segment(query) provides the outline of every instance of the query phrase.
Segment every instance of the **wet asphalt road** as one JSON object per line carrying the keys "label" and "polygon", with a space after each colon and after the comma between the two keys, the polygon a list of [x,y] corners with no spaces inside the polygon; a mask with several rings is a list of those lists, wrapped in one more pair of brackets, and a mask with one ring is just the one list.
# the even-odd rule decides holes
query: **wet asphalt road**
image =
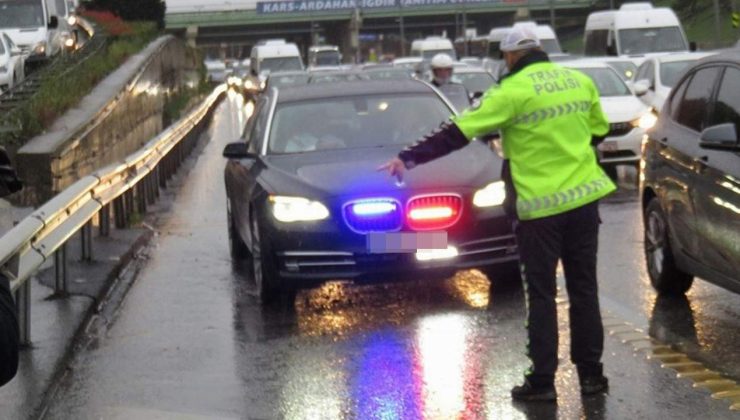
{"label": "wet asphalt road", "polygon": [[[360,287],[339,283],[300,293],[292,306],[262,311],[256,303],[247,267],[231,266],[227,243],[221,150],[227,142],[238,137],[245,116],[241,101],[232,97],[223,104],[214,121],[211,138],[190,174],[184,180],[173,211],[169,213],[152,248],[147,263],[106,334],[95,346],[83,351],[46,412],[46,418],[165,419],[235,418],[244,419],[308,419],[593,418],[735,418],[725,402],[712,400],[707,392],[698,389],[611,335],[606,340],[605,368],[613,386],[608,396],[581,399],[574,370],[568,359],[567,302],[560,302],[561,366],[557,379],[559,404],[512,405],[508,392],[526,369],[523,294],[517,285],[491,283],[477,271],[462,272],[448,280],[430,283],[420,279],[408,283]],[[600,280],[603,309],[677,347],[713,369],[740,380],[739,338],[735,332],[740,324],[740,297],[703,282],[697,282],[686,299],[656,300],[643,266],[639,204],[635,190],[623,190],[602,204],[603,225],[600,254]]]}

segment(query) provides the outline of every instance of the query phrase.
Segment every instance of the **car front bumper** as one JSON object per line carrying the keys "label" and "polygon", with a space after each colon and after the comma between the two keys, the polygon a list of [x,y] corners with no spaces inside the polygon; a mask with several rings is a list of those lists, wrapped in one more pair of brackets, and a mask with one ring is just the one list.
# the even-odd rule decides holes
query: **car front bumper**
{"label": "car front bumper", "polygon": [[516,243],[509,218],[505,215],[501,206],[483,209],[474,209],[465,214],[455,225],[447,229],[448,244],[458,249],[457,257],[419,262],[415,252],[393,253],[371,253],[367,250],[366,235],[353,232],[345,225],[343,220],[330,220],[308,224],[293,223],[287,224],[270,220],[267,227],[279,274],[294,287],[310,287],[322,281],[336,279],[356,279],[374,281],[402,277],[407,274],[422,272],[449,275],[460,269],[483,267],[518,260]]}
{"label": "car front bumper", "polygon": [[628,133],[618,136],[612,136],[606,137],[604,141],[598,147],[601,155],[600,162],[603,164],[637,164],[641,156],[641,142],[646,130],[636,127],[631,129]]}

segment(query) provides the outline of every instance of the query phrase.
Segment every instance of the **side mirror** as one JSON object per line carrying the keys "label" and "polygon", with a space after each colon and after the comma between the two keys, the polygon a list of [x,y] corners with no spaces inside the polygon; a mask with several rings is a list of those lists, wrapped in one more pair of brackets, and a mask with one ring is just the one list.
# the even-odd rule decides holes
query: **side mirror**
{"label": "side mirror", "polygon": [[692,53],[693,52],[697,51],[697,43],[695,41],[691,41],[689,44],[689,49]]}
{"label": "side mirror", "polygon": [[650,83],[647,79],[642,79],[631,84],[637,96],[643,96],[649,91],[650,87]]}
{"label": "side mirror", "polygon": [[248,145],[245,141],[241,140],[241,141],[234,142],[227,144],[223,151],[223,157],[230,159],[256,159],[257,155],[248,151]]}
{"label": "side mirror", "polygon": [[48,27],[50,29],[55,29],[58,27],[59,23],[58,17],[56,16],[51,16],[49,20]]}
{"label": "side mirror", "polygon": [[13,48],[10,52],[11,56],[21,56],[23,53],[21,49],[17,48]]}
{"label": "side mirror", "polygon": [[707,149],[714,150],[740,151],[740,144],[738,144],[738,137],[736,127],[734,123],[725,123],[706,128],[700,135],[700,147]]}

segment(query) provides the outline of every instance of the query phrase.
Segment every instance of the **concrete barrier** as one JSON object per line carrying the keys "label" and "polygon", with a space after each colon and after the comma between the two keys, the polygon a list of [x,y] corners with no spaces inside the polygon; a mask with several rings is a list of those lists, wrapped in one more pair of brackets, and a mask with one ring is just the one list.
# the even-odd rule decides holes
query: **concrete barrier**
{"label": "concrete barrier", "polygon": [[171,36],[163,36],[154,41],[138,54],[131,57],[118,69],[107,77],[73,109],[55,122],[49,131],[32,139],[17,151],[16,166],[25,188],[20,192],[9,198],[15,205],[38,206],[81,178],[104,166],[120,161],[162,131],[163,111],[167,95],[194,79],[198,64],[193,54],[188,54],[184,42]]}

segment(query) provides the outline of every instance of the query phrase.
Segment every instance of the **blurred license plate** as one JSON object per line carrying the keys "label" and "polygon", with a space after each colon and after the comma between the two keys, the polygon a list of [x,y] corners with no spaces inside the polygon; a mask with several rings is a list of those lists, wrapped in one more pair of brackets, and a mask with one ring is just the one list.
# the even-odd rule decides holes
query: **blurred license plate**
{"label": "blurred license plate", "polygon": [[618,146],[617,142],[613,141],[605,141],[599,145],[599,150],[609,152],[613,152],[618,150]]}
{"label": "blurred license plate", "polygon": [[371,253],[413,253],[420,249],[448,249],[447,236],[447,232],[370,232],[366,237],[367,250]]}

